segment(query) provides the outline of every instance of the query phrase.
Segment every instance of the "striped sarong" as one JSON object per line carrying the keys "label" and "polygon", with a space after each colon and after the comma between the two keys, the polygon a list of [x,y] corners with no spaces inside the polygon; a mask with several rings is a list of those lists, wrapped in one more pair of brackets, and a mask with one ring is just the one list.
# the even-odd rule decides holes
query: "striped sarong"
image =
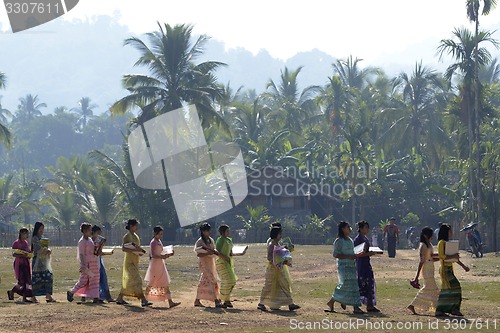
{"label": "striped sarong", "polygon": [[436,312],[449,313],[460,311],[460,309],[462,298],[461,287],[459,282],[454,274],[452,265],[446,265],[441,268],[441,272],[442,286],[438,301],[437,303]]}
{"label": "striped sarong", "polygon": [[262,304],[267,305],[272,309],[293,304],[291,284],[290,274],[287,265],[283,265],[281,269],[278,269],[268,260],[265,276],[265,283],[261,293],[260,302]]}

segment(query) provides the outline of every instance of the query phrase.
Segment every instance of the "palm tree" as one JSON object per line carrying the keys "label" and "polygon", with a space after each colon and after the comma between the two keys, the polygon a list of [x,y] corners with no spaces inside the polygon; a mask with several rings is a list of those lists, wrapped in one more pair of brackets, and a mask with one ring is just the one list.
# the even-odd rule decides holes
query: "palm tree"
{"label": "palm tree", "polygon": [[42,115],[40,108],[48,106],[44,103],[40,103],[37,95],[34,96],[30,94],[26,95],[26,96],[19,99],[20,103],[16,112],[14,120],[23,122],[30,121],[37,117]]}
{"label": "palm tree", "polygon": [[5,73],[1,72],[0,73],[0,89],[5,89],[6,85],[6,77]]}
{"label": "palm tree", "polygon": [[476,206],[473,191],[476,182],[473,163],[474,123],[474,119],[472,105],[472,85],[474,81],[475,73],[475,61],[473,55],[477,51],[477,63],[481,66],[487,65],[491,60],[491,54],[486,48],[482,47],[476,49],[476,45],[487,42],[497,45],[497,41],[492,38],[492,32],[484,31],[479,31],[475,39],[469,30],[465,28],[454,28],[453,35],[458,41],[451,39],[447,39],[441,40],[438,50],[441,58],[446,53],[452,56],[456,62],[449,66],[446,71],[444,77],[451,82],[453,75],[459,72],[463,75],[462,86],[463,104],[465,107],[464,115],[466,115],[468,131],[469,155],[469,190],[472,218],[475,219]]}
{"label": "palm tree", "polygon": [[295,135],[300,135],[303,125],[309,122],[316,109],[314,103],[314,97],[321,89],[317,86],[309,86],[299,92],[297,77],[303,67],[299,67],[295,71],[291,71],[286,67],[281,71],[280,82],[276,83],[271,79],[266,86],[267,91],[262,97],[270,103],[272,110],[268,117],[274,121],[277,129],[288,129]]}
{"label": "palm tree", "polygon": [[477,168],[476,172],[477,182],[477,197],[478,219],[481,222],[482,205],[482,201],[481,197],[482,191],[480,179],[482,174],[481,169],[481,156],[479,147],[481,139],[480,138],[480,128],[479,105],[480,84],[479,79],[479,57],[478,52],[479,42],[478,38],[479,32],[479,10],[481,6],[481,2],[483,4],[482,8],[481,15],[487,16],[496,5],[497,0],[466,0],[467,17],[471,22],[475,22],[475,34],[474,63],[475,67],[474,70],[475,74],[474,81],[474,89],[475,93],[474,96],[475,124],[474,131],[475,129],[476,153],[476,164]]}
{"label": "palm tree", "polygon": [[498,58],[494,58],[487,66],[482,66],[479,70],[479,79],[480,83],[486,84],[490,84],[499,83],[500,81],[500,64],[498,60]]}
{"label": "palm tree", "polygon": [[[1,103],[0,104],[0,142],[6,147],[10,147],[11,145],[11,133],[9,130],[4,124],[6,121],[5,115],[9,115],[11,113],[7,110],[2,108]],[[6,85],[6,77],[4,73],[0,71],[0,89],[5,89]]]}
{"label": "palm tree", "polygon": [[77,127],[81,129],[85,128],[89,119],[93,117],[93,109],[97,107],[98,106],[90,101],[92,100],[88,97],[83,97],[79,100],[78,105],[80,105],[76,108],[72,108],[71,111],[79,115],[80,116],[77,122]]}
{"label": "palm tree", "polygon": [[337,60],[337,63],[332,64],[334,71],[341,79],[343,84],[348,87],[353,88],[360,90],[364,88],[367,83],[370,76],[380,73],[379,69],[371,67],[361,69],[358,65],[363,59],[357,58],[353,60],[352,54],[347,59],[343,60],[344,59]]}
{"label": "palm tree", "polygon": [[405,147],[406,153],[410,154],[414,147],[418,155],[422,155],[422,149],[426,149],[435,166],[439,166],[439,148],[445,148],[449,138],[442,128],[438,111],[445,104],[444,91],[444,82],[436,72],[419,62],[415,64],[414,70],[410,77],[406,72],[401,72],[393,81],[393,106],[382,110],[379,115],[386,117],[390,116],[392,123],[387,131],[382,135],[381,140],[387,147],[387,142],[397,143],[398,147]]}
{"label": "palm tree", "polygon": [[124,44],[133,46],[142,54],[134,66],[145,66],[150,70],[151,75],[133,74],[124,75],[122,82],[130,94],[115,102],[111,108],[112,114],[121,114],[138,106],[142,109],[137,121],[140,124],[158,115],[177,109],[188,103],[195,103],[201,114],[203,125],[210,119],[219,120],[211,102],[220,96],[220,89],[217,84],[214,73],[217,68],[226,65],[220,62],[210,61],[195,64],[195,60],[204,53],[204,44],[210,39],[203,34],[191,45],[192,30],[193,26],[184,24],[172,26],[166,23],[163,27],[158,23],[159,31],[148,33],[150,47],[141,39],[134,37],[126,39]]}

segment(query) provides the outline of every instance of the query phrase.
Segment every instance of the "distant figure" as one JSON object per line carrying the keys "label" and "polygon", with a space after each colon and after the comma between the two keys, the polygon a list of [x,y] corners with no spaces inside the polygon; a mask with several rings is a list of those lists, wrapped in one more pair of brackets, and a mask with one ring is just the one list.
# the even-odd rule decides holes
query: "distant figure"
{"label": "distant figure", "polygon": [[388,225],[385,226],[383,231],[384,237],[384,239],[387,239],[388,255],[390,258],[394,258],[396,255],[396,247],[398,243],[399,245],[399,230],[396,224],[395,223],[396,219],[395,217],[391,217]]}

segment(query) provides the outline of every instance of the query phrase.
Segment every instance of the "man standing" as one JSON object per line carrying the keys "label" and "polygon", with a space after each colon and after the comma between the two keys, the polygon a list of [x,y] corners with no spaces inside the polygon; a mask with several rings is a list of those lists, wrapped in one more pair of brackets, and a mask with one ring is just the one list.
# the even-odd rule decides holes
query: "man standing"
{"label": "man standing", "polygon": [[388,256],[393,259],[396,255],[396,245],[399,244],[399,230],[395,222],[396,221],[395,217],[391,217],[389,221],[389,224],[385,226],[383,232],[384,240],[387,239],[388,252]]}

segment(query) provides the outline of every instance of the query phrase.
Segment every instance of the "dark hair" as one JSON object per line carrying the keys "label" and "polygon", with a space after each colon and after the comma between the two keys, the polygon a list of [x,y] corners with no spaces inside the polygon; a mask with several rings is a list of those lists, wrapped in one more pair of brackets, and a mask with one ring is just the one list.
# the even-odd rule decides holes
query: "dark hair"
{"label": "dark hair", "polygon": [[140,224],[138,223],[140,222],[135,219],[128,219],[127,223],[125,228],[128,230],[130,230],[130,227],[134,226],[138,224]]}
{"label": "dark hair", "polygon": [[271,222],[270,228],[273,229],[271,228],[276,227],[282,229],[282,224],[279,222],[273,222],[272,224]]}
{"label": "dark hair", "polygon": [[21,239],[21,233],[22,235],[24,233],[29,234],[29,230],[28,229],[23,227],[24,228],[20,228],[19,232],[18,239]]}
{"label": "dark hair", "polygon": [[102,231],[100,227],[97,225],[93,225],[91,230],[93,234],[94,233],[100,231]]}
{"label": "dark hair", "polygon": [[155,226],[153,229],[154,235],[156,235],[162,231],[165,230],[160,226]]}
{"label": "dark hair", "polygon": [[396,218],[394,217],[392,217],[388,220],[390,221],[394,220],[395,222]]}
{"label": "dark hair", "polygon": [[275,239],[276,239],[278,235],[282,232],[282,229],[280,227],[274,226],[276,227],[272,227],[270,231],[270,238],[274,240]]}
{"label": "dark hair", "polygon": [[366,226],[368,226],[369,229],[369,223],[367,221],[363,220],[359,222],[358,221],[357,226],[358,232]]}
{"label": "dark hair", "polygon": [[448,241],[449,239],[449,231],[451,230],[451,226],[449,224],[445,223],[444,223],[440,226],[438,234],[438,241],[441,240]]}
{"label": "dark hair", "polygon": [[211,226],[208,222],[204,222],[199,228],[200,232],[200,235],[202,239],[205,243],[205,244],[209,244],[211,243],[210,238],[211,237],[205,238],[203,232],[205,231],[209,231],[211,230]]}
{"label": "dark hair", "polygon": [[220,234],[222,234],[226,232],[228,229],[229,231],[229,226],[225,224],[221,224],[223,225],[219,226],[218,230]]}
{"label": "dark hair", "polygon": [[429,226],[428,228],[427,226],[423,228],[420,235],[420,242],[426,244],[426,245],[429,249],[431,246],[429,239],[430,238],[434,235],[433,231]]}
{"label": "dark hair", "polygon": [[81,232],[83,233],[87,230],[92,228],[92,225],[86,222],[85,222],[81,224],[80,227]]}
{"label": "dark hair", "polygon": [[44,227],[44,224],[41,222],[36,222],[34,226],[34,227],[33,231],[32,236],[34,236],[38,235],[38,232],[40,228]]}
{"label": "dark hair", "polygon": [[346,226],[350,226],[348,222],[344,221],[340,221],[338,224],[338,233],[337,238],[341,238],[346,239],[346,235],[345,237],[343,230]]}

